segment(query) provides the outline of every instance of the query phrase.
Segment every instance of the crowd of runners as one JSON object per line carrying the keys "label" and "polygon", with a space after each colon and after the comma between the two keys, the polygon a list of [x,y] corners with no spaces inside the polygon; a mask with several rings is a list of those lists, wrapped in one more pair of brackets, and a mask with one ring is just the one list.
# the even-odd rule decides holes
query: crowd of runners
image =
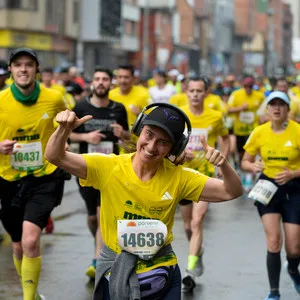
{"label": "crowd of runners", "polygon": [[[298,294],[300,294],[300,124],[300,76],[267,78],[249,75],[237,77],[231,74],[223,76],[192,76],[180,73],[177,69],[153,71],[151,78],[142,78],[133,65],[125,64],[114,70],[96,66],[89,81],[73,66],[53,70],[40,61],[32,48],[18,48],[13,51],[7,61],[0,61],[0,192],[2,229],[0,240],[6,232],[11,238],[13,253],[13,262],[21,283],[24,300],[45,299],[37,290],[42,264],[40,241],[42,232],[51,233],[55,227],[51,218],[51,211],[63,201],[64,182],[75,175],[78,185],[78,190],[86,206],[88,227],[94,239],[95,251],[87,254],[86,276],[95,281],[94,299],[132,299],[181,299],[181,291],[190,292],[196,287],[196,277],[203,275],[205,262],[203,227],[210,202],[226,201],[248,196],[253,199],[265,230],[267,249],[267,270],[269,278],[269,292],[265,300],[280,300],[279,282],[281,267],[280,255],[283,243],[287,254],[285,267]],[[182,216],[186,237],[189,242],[186,269],[180,271],[172,247],[174,216],[178,206]],[[148,207],[158,207],[160,212],[154,221]],[[79,145],[77,153],[71,150],[74,143]],[[160,277],[166,278],[158,285],[154,284]],[[129,206],[126,201],[138,204]]]}

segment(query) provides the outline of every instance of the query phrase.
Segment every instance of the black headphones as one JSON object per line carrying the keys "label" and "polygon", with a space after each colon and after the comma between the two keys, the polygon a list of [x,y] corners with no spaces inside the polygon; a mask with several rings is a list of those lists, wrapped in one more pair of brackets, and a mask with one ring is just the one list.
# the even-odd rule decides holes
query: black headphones
{"label": "black headphones", "polygon": [[177,157],[183,152],[185,148],[188,143],[190,135],[191,135],[192,129],[190,121],[188,117],[182,110],[175,106],[167,103],[153,103],[146,106],[139,115],[136,120],[132,127],[131,132],[137,136],[139,136],[142,130],[144,121],[147,116],[147,114],[145,114],[145,110],[146,111],[153,107],[165,107],[170,108],[178,112],[184,119],[187,126],[187,136],[183,134],[181,136],[174,144],[169,154],[169,155],[173,155]]}

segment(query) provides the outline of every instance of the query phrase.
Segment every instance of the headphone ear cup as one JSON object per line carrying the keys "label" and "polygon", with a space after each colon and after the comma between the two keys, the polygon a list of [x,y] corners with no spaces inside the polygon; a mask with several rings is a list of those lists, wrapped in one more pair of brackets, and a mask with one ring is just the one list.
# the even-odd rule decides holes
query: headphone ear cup
{"label": "headphone ear cup", "polygon": [[186,147],[188,143],[189,139],[189,138],[184,135],[182,135],[181,139],[174,145],[170,152],[170,154],[176,156],[176,157],[180,156]]}
{"label": "headphone ear cup", "polygon": [[144,118],[145,120],[146,115],[142,113],[140,113],[137,118],[135,122],[132,127],[131,131],[134,135],[139,136],[141,132],[143,124]]}

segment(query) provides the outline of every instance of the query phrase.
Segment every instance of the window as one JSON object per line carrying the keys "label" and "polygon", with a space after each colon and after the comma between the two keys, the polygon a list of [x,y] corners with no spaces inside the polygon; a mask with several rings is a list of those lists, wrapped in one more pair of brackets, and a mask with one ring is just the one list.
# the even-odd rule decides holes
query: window
{"label": "window", "polygon": [[[36,10],[38,9],[38,0],[8,0],[7,3],[7,8],[14,9],[31,10],[35,11]],[[6,1],[1,1],[4,2]]]}
{"label": "window", "polygon": [[80,12],[79,2],[76,0],[74,0],[73,5],[73,21],[74,23],[78,23],[79,21],[79,10]]}
{"label": "window", "polygon": [[38,0],[27,0],[27,7],[23,7],[28,9],[31,10],[38,10]]}
{"label": "window", "polygon": [[0,10],[2,8],[6,8],[7,7],[6,2],[6,0],[0,0]]}
{"label": "window", "polygon": [[7,8],[16,9],[20,9],[21,7],[21,0],[9,0],[11,1],[7,1]]}
{"label": "window", "polygon": [[46,23],[49,24],[47,23],[52,23],[54,20],[54,7],[53,2],[55,2],[51,0],[47,0],[46,3]]}

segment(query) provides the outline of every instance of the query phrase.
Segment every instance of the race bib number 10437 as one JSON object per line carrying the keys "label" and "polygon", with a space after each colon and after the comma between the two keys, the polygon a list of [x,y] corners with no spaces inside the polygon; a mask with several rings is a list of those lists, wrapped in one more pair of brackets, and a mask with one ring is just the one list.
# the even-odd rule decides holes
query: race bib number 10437
{"label": "race bib number 10437", "polygon": [[146,219],[142,220],[118,220],[118,243],[121,248],[126,251],[136,255],[143,260],[147,260],[152,259],[159,250],[165,244],[167,236],[167,228],[165,224],[158,220],[151,220]]}
{"label": "race bib number 10437", "polygon": [[14,169],[22,171],[32,171],[41,168],[43,165],[43,157],[42,146],[41,142],[31,142],[33,143],[22,144],[18,144],[18,143],[14,145],[14,151],[15,153],[10,155],[10,157],[11,165]]}

